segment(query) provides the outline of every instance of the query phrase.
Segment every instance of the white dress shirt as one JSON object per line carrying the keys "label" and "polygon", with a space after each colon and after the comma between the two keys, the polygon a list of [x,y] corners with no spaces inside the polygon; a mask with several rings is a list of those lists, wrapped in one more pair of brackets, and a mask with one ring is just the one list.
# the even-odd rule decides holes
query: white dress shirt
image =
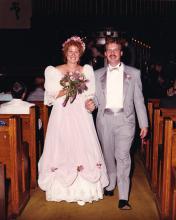
{"label": "white dress shirt", "polygon": [[107,78],[106,93],[107,91],[106,98],[106,108],[110,109],[115,112],[123,108],[123,85],[124,67],[123,63],[121,63],[114,67],[113,67],[109,65],[108,68],[107,74]]}
{"label": "white dress shirt", "polygon": [[24,101],[20,99],[12,99],[11,101],[4,103],[0,105],[0,114],[29,114],[30,107],[35,105],[35,104]]}

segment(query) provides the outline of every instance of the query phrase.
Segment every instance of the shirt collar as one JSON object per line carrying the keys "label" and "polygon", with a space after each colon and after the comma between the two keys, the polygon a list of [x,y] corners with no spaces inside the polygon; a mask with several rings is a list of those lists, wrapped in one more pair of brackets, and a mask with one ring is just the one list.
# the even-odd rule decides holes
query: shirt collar
{"label": "shirt collar", "polygon": [[120,70],[122,66],[122,63],[121,62],[115,66],[111,66],[109,63],[108,67],[108,71],[110,71],[110,72],[114,69]]}
{"label": "shirt collar", "polygon": [[21,102],[23,100],[15,98],[14,98],[10,101],[13,102]]}
{"label": "shirt collar", "polygon": [[108,68],[112,69],[113,68],[119,68],[121,66],[121,62],[115,66],[111,66],[109,63]]}

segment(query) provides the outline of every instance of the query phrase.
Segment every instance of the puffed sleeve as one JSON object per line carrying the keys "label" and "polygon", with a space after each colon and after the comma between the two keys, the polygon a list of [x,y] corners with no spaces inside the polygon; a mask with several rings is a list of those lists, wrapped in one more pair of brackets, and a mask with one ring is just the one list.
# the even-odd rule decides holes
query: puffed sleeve
{"label": "puffed sleeve", "polygon": [[85,65],[84,67],[85,71],[85,75],[88,80],[87,87],[88,85],[88,89],[85,93],[86,99],[89,98],[93,98],[95,95],[95,81],[94,72],[92,66],[89,65]]}
{"label": "puffed sleeve", "polygon": [[49,106],[53,105],[60,90],[61,90],[61,86],[59,82],[60,82],[59,73],[56,68],[52,66],[48,66],[45,70],[45,83],[44,85],[45,89],[44,100],[44,104]]}

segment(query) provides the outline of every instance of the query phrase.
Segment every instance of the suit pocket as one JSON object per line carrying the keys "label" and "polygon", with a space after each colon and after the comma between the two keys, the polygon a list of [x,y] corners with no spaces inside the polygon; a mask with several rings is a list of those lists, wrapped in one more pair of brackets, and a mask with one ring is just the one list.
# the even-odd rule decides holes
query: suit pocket
{"label": "suit pocket", "polygon": [[129,123],[135,124],[135,115],[133,114],[128,115],[130,116],[124,116],[126,122]]}

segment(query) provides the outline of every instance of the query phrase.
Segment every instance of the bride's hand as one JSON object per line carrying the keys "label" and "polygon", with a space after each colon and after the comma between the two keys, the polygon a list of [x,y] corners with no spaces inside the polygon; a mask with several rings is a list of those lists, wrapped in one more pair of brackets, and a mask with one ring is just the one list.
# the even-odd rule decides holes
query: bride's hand
{"label": "bride's hand", "polygon": [[58,97],[56,98],[61,97],[67,94],[68,90],[67,89],[63,89],[61,90],[60,90],[57,96]]}
{"label": "bride's hand", "polygon": [[92,99],[89,99],[85,101],[85,107],[89,112],[93,112],[95,108],[95,104]]}

